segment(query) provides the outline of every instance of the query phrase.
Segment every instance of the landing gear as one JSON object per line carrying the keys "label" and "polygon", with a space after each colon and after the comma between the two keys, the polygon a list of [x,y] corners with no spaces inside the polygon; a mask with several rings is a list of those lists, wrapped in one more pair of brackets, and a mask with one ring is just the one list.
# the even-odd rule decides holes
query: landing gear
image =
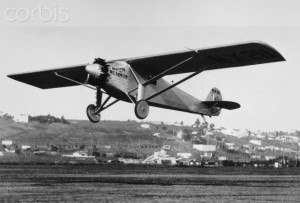
{"label": "landing gear", "polygon": [[141,101],[136,102],[135,107],[135,115],[140,119],[144,119],[148,116],[149,112],[149,107],[148,103],[144,100],[139,100]]}
{"label": "landing gear", "polygon": [[92,104],[89,105],[86,110],[87,116],[91,122],[96,123],[98,123],[100,120],[100,116],[101,118],[100,112],[101,112],[119,101],[119,100],[116,99],[115,101],[111,102],[108,105],[107,103],[111,98],[111,96],[108,96],[104,102],[102,104],[102,95],[103,93],[99,87],[97,87],[96,100],[96,105]]}
{"label": "landing gear", "polygon": [[100,114],[101,110],[102,94],[102,93],[99,87],[97,87],[96,98],[96,105],[92,104],[88,105],[88,106],[86,110],[87,116],[91,122],[96,123],[98,123],[100,120],[101,116]]}
{"label": "landing gear", "polygon": [[96,105],[92,104],[88,105],[88,106],[86,110],[87,116],[91,122],[96,123],[98,123],[99,122],[101,117],[100,113],[96,113],[96,112],[98,108]]}

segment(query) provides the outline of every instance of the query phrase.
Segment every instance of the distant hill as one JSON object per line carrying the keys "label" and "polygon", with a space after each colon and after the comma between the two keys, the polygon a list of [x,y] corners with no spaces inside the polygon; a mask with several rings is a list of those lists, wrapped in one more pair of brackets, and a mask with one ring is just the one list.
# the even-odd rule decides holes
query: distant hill
{"label": "distant hill", "polygon": [[[0,117],[0,140],[8,139],[13,141],[17,146],[26,145],[41,147],[46,147],[50,148],[51,145],[59,146],[67,149],[83,146],[87,149],[95,148],[100,149],[107,149],[107,146],[111,146],[109,151],[130,152],[138,154],[142,156],[147,156],[153,152],[161,150],[163,145],[171,145],[172,147],[169,153],[174,154],[179,151],[184,152],[189,152],[193,151],[190,143],[179,140],[176,136],[176,131],[185,127],[171,126],[163,124],[150,124],[151,128],[147,129],[141,127],[141,123],[134,121],[101,121],[100,123],[96,124],[81,120],[68,120],[69,124],[59,123],[41,123],[36,121],[25,123],[19,123],[6,118]],[[175,135],[166,134],[167,129],[172,129],[175,133]],[[161,132],[162,136],[158,137],[152,136],[156,132]]]}

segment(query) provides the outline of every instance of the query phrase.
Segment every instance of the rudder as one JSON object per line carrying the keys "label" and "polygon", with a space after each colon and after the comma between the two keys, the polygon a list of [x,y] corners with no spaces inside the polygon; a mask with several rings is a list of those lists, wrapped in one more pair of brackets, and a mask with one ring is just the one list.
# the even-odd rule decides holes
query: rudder
{"label": "rudder", "polygon": [[212,88],[208,95],[206,99],[206,101],[222,101],[222,96],[220,91],[215,87],[213,88]]}

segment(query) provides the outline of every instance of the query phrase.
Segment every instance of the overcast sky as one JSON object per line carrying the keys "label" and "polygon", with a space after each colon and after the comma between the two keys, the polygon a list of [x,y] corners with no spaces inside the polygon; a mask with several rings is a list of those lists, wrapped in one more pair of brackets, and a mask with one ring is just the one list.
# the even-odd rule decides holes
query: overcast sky
{"label": "overcast sky", "polygon": [[[0,64],[1,68],[0,83],[0,110],[13,114],[28,113],[32,115],[49,114],[59,116],[63,115],[70,119],[86,119],[85,110],[87,105],[95,102],[95,94],[92,90],[82,87],[77,87],[43,90],[6,78],[7,74],[66,66],[92,62],[95,57],[100,57],[108,60],[113,59],[132,57],[184,50],[184,47],[199,48],[259,40],[268,43],[276,49],[288,60],[283,62],[236,68],[204,72],[178,86],[199,99],[205,99],[211,88],[216,87],[220,89],[224,100],[236,101],[241,104],[241,108],[233,111],[222,110],[220,117],[207,118],[207,121],[229,128],[272,130],[300,130],[300,95],[298,79],[300,75],[299,65],[300,33],[300,1],[278,0],[253,0],[179,1],[175,0],[155,1],[125,0],[95,1],[90,0],[80,1],[17,1],[7,0],[0,3],[0,53],[1,57]],[[199,116],[192,114],[160,109],[152,107],[146,121],[182,122],[192,124]],[[136,119],[134,113],[134,105],[120,102],[102,113],[102,119],[119,120]],[[182,76],[168,76],[166,80],[179,80]]]}

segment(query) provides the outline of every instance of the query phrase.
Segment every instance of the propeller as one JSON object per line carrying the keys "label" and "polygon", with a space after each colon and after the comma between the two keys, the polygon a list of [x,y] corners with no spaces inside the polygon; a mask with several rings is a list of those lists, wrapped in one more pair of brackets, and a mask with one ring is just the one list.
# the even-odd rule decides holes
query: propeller
{"label": "propeller", "polygon": [[101,71],[105,74],[109,73],[108,72],[108,66],[109,66],[105,60],[101,58],[95,58],[93,63],[95,64],[99,64],[101,67]]}

